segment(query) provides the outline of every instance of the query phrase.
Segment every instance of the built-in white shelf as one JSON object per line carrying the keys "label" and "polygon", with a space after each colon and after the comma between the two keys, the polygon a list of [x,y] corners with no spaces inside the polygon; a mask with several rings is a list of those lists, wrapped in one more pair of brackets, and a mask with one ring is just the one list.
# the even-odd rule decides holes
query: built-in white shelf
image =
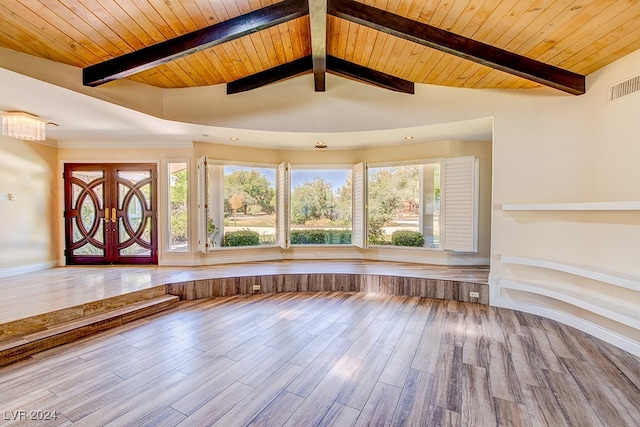
{"label": "built-in white shelf", "polygon": [[640,329],[640,318],[632,317],[623,313],[628,312],[638,312],[637,306],[627,302],[618,300],[608,295],[598,292],[589,291],[585,289],[574,286],[563,284],[562,288],[555,286],[534,282],[500,279],[499,284],[501,288],[521,291],[549,297],[572,305],[628,326],[638,329]]}
{"label": "built-in white shelf", "polygon": [[631,211],[640,210],[640,201],[616,201],[614,202],[589,202],[567,203],[545,203],[523,204],[519,203],[513,204],[502,204],[502,211]]}
{"label": "built-in white shelf", "polygon": [[640,291],[640,277],[582,265],[535,258],[505,255],[501,255],[501,262],[505,263],[543,268],[571,274],[629,289],[637,291]]}

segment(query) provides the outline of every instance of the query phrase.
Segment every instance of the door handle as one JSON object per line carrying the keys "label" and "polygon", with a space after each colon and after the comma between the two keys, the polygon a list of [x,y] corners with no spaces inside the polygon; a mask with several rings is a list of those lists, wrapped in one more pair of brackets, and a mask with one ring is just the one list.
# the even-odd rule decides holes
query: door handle
{"label": "door handle", "polygon": [[116,208],[105,208],[103,220],[108,223],[110,220],[113,224],[117,221]]}

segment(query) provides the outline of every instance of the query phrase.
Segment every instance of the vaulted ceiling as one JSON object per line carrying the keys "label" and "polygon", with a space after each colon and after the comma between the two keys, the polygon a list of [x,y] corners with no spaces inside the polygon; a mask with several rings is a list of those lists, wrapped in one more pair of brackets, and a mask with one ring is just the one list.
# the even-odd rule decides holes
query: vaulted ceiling
{"label": "vaulted ceiling", "polygon": [[413,83],[420,83],[473,88],[529,88],[546,85],[574,94],[583,93],[585,76],[640,48],[640,3],[636,0],[369,0],[362,2],[346,0],[182,0],[4,0],[0,4],[0,46],[83,68],[85,84],[96,85],[115,79],[124,78],[162,88],[173,88],[228,84],[228,93],[247,90],[303,73],[314,73],[316,90],[324,90],[324,71],[404,92],[411,92]]}

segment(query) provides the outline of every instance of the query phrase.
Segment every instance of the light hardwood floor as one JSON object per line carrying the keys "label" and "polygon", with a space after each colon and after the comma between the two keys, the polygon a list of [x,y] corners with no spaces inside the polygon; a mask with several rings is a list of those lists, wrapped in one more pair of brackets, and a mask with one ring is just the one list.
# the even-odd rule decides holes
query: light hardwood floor
{"label": "light hardwood floor", "polygon": [[574,329],[540,317],[482,305],[413,297],[363,293],[288,293],[230,297],[182,302],[177,310],[147,318],[41,354],[0,370],[0,424],[33,425],[37,423],[11,421],[23,411],[55,411],[57,418],[46,425],[185,426],[212,425],[227,426],[347,426],[351,425],[436,426],[640,426],[640,359]]}
{"label": "light hardwood floor", "polygon": [[457,267],[391,262],[354,260],[335,261],[331,260],[312,261],[306,260],[289,261],[251,262],[247,263],[215,265],[199,267],[119,266],[84,266],[60,267],[0,279],[0,324],[85,304],[91,304],[97,301],[139,291],[147,290],[161,285],[219,278],[240,277],[264,275],[301,275],[313,273],[332,273],[386,275],[401,277],[427,278],[488,284],[489,267]]}

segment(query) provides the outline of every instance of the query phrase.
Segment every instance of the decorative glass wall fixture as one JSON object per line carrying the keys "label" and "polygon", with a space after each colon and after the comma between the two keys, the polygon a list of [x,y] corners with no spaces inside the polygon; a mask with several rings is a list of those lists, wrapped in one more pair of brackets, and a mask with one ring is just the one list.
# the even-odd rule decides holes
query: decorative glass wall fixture
{"label": "decorative glass wall fixture", "polygon": [[21,112],[9,112],[5,113],[2,113],[2,135],[24,140],[34,140],[38,141],[45,140],[45,126],[47,122],[42,120],[35,116]]}

